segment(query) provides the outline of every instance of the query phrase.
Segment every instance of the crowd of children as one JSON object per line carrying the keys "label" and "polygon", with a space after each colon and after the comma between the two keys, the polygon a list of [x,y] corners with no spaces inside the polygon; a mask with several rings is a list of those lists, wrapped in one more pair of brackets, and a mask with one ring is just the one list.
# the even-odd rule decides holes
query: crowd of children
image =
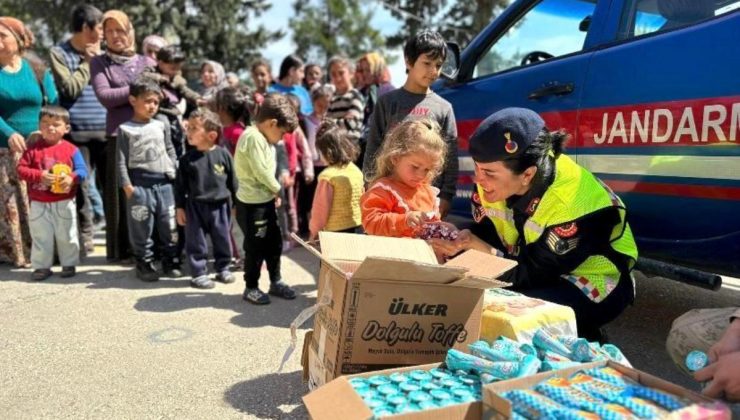
{"label": "crowd of children", "polygon": [[[280,255],[293,245],[290,234],[297,232],[313,242],[322,230],[414,238],[424,223],[441,220],[450,202],[448,179],[456,178],[455,160],[456,136],[451,106],[430,90],[431,83],[438,77],[447,50],[441,35],[427,30],[410,39],[404,51],[409,76],[403,87],[378,97],[372,115],[367,115],[361,75],[353,73],[353,64],[345,57],[332,57],[327,66],[330,83],[325,83],[320,65],[305,65],[298,56],[288,55],[281,65],[277,80],[273,82],[270,64],[260,59],[251,66],[252,88],[229,85],[222,65],[208,60],[201,67],[201,92],[190,89],[181,73],[186,56],[177,46],[147,44],[149,56],[157,58],[128,87],[128,101],[134,114],[116,128],[116,183],[123,192],[128,237],[138,279],[149,281],[183,276],[180,259],[183,249],[192,287],[213,289],[215,282],[234,283],[234,261],[243,269],[246,286],[243,299],[254,304],[268,304],[271,296],[294,300],[296,293],[281,277]],[[70,131],[69,113],[59,106],[43,107],[40,118],[41,139],[27,148],[18,167],[19,176],[30,184],[33,280],[42,280],[51,276],[55,245],[64,276],[74,276],[80,253],[74,198],[77,187],[89,174],[78,148],[62,138]],[[263,262],[267,267],[269,286],[264,293],[259,283]],[[213,256],[214,276],[208,276],[208,256]],[[161,260],[161,271],[155,265],[155,259]]]}

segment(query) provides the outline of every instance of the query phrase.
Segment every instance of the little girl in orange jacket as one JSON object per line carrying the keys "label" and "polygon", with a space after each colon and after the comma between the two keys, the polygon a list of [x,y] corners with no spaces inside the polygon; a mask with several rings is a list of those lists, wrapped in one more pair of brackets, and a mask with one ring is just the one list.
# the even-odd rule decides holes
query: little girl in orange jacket
{"label": "little girl in orange jacket", "polygon": [[396,237],[415,237],[425,222],[439,221],[439,190],[430,184],[443,168],[447,145],[440,135],[437,125],[431,121],[425,120],[408,120],[399,124],[388,133],[378,153],[375,171],[370,181],[370,186],[361,199],[362,223],[366,234]]}

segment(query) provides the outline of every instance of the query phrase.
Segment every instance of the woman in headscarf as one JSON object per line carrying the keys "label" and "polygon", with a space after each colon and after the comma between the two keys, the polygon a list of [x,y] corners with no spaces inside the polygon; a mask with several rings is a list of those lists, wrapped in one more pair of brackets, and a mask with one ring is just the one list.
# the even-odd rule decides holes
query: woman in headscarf
{"label": "woman in headscarf", "polygon": [[116,177],[116,141],[115,134],[120,124],[132,118],[133,110],[129,102],[129,86],[142,72],[148,66],[155,66],[156,62],[148,57],[136,53],[134,29],[127,15],[123,11],[111,10],[104,14],[102,23],[107,49],[106,53],[93,59],[90,66],[93,89],[99,101],[107,110],[106,133],[109,138],[106,148],[107,171],[105,178],[104,205],[107,229],[106,233],[107,259],[118,260],[128,258],[129,248],[126,223],[126,217],[121,217],[125,212],[125,201]]}
{"label": "woman in headscarf", "polygon": [[200,71],[200,76],[202,87],[200,93],[203,101],[207,102],[212,100],[217,92],[228,85],[224,68],[220,63],[212,60],[205,60],[201,66]]}
{"label": "woman in headscarf", "polygon": [[38,130],[40,109],[44,104],[57,103],[57,92],[51,76],[37,57],[26,57],[28,49],[33,45],[34,37],[21,21],[11,17],[0,17],[0,262],[12,263],[17,267],[29,266],[31,240],[28,228],[28,202],[25,183],[19,180],[16,168],[20,153],[26,149],[26,140],[32,132]]}

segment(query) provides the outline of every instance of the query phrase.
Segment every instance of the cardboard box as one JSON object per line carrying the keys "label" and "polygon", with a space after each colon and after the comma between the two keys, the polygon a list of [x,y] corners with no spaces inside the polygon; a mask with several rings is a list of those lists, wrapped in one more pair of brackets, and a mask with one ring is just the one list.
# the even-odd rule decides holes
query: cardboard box
{"label": "cardboard box", "polygon": [[[304,403],[311,419],[316,420],[363,420],[373,418],[373,412],[353,389],[348,380],[354,377],[368,377],[376,375],[389,375],[396,372],[403,372],[415,370],[429,370],[442,364],[438,363],[401,368],[392,369],[340,377],[335,379],[316,390],[303,397]],[[481,419],[482,402],[471,402],[436,409],[396,415],[387,417],[396,420],[449,419],[476,420]]]}
{"label": "cardboard box", "polygon": [[578,336],[575,314],[572,308],[539,299],[528,297],[516,292],[504,289],[493,289],[486,291],[484,298],[483,313],[480,338],[490,342],[495,340],[502,335],[519,342],[530,342],[538,329],[543,328],[553,335]]}
{"label": "cardboard box", "polygon": [[422,240],[324,232],[320,232],[321,253],[301,240],[302,245],[321,259],[318,289],[319,308],[315,316],[312,340],[304,347],[307,363],[306,369],[311,390],[339,376],[406,365],[416,365],[443,361],[449,348],[463,349],[479,337],[484,289],[509,285],[494,279],[514,266],[517,262],[472,250],[466,252],[443,265],[437,264],[435,255],[427,243]]}
{"label": "cardboard box", "polygon": [[[698,404],[690,406],[678,411],[672,412],[669,418],[684,419],[731,419],[729,409],[725,406],[699,394],[677,385],[636,369],[630,368],[611,361],[598,361],[566,369],[541,373],[528,377],[503,381],[483,386],[483,408],[482,419],[487,420],[507,420],[511,418],[512,409],[509,401],[499,396],[502,392],[515,389],[527,389],[553,376],[568,377],[578,371],[596,367],[609,366],[619,371],[640,384],[656,389],[661,390]],[[699,405],[705,406],[706,410],[698,410]],[[690,412],[699,414],[685,416]]]}

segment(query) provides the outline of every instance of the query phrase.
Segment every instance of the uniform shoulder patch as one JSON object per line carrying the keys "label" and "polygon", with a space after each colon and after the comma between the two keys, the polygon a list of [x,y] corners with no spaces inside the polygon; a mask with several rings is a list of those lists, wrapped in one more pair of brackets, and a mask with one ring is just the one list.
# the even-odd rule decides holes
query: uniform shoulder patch
{"label": "uniform shoulder patch", "polygon": [[480,223],[486,216],[486,212],[484,208],[480,204],[472,203],[471,207],[473,218],[476,223]]}
{"label": "uniform shoulder patch", "polygon": [[570,238],[574,236],[578,232],[578,228],[576,222],[571,222],[556,227],[552,227],[552,231],[560,237],[563,238]]}
{"label": "uniform shoulder patch", "polygon": [[579,242],[579,238],[567,238],[559,236],[553,229],[547,235],[546,239],[546,243],[549,249],[554,253],[558,255],[564,255],[569,252],[573,250],[577,247]]}

